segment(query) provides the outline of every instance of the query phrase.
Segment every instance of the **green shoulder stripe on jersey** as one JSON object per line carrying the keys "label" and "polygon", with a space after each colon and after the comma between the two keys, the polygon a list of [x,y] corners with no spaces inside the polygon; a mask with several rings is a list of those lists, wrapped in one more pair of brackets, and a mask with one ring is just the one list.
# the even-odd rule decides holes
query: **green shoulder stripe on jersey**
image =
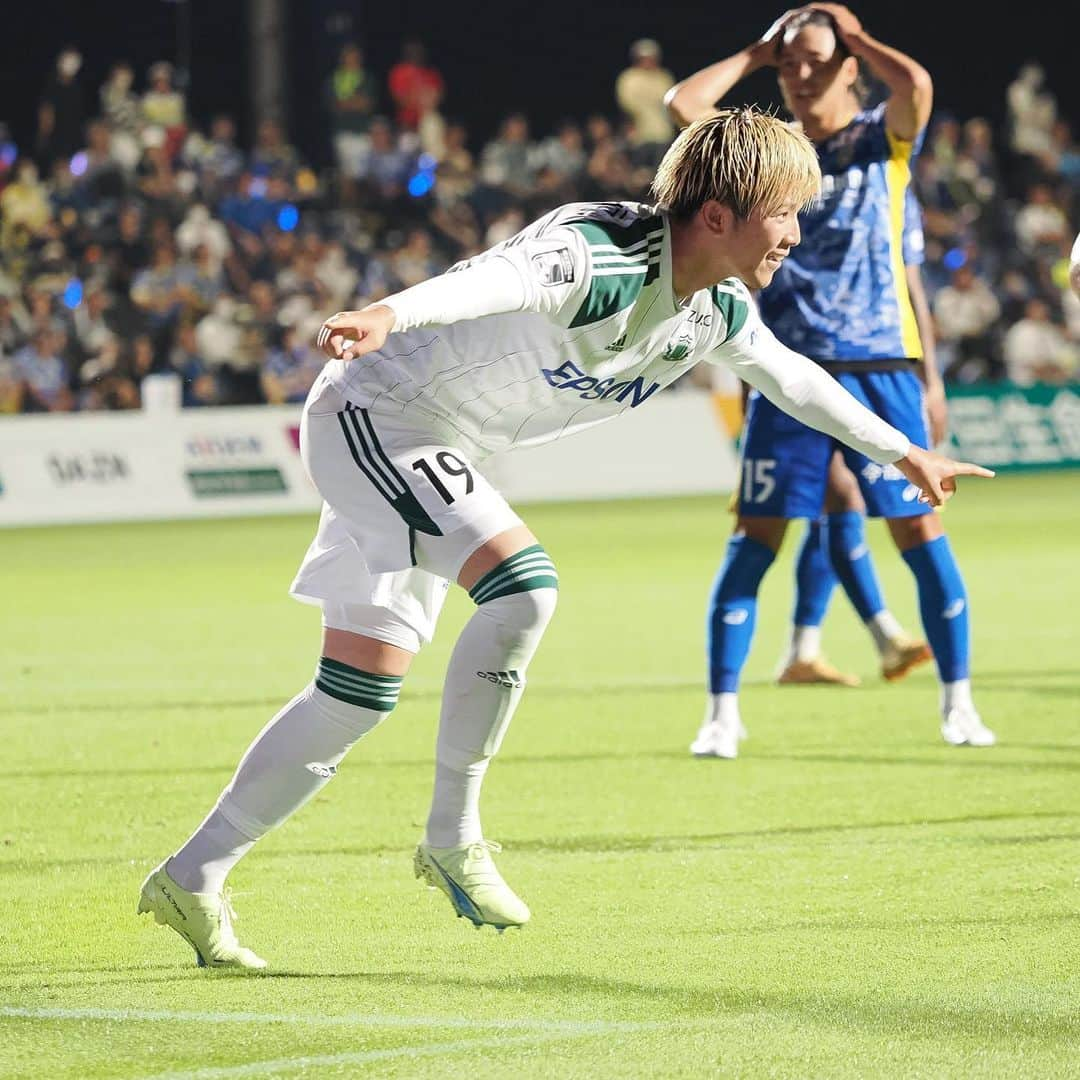
{"label": "green shoulder stripe on jersey", "polygon": [[749,307],[745,293],[741,287],[722,282],[712,287],[711,292],[714,305],[720,312],[725,321],[726,329],[724,341],[728,341],[738,334],[744,325],[749,313]]}
{"label": "green shoulder stripe on jersey", "polygon": [[590,246],[592,259],[592,274],[588,295],[570,324],[571,329],[602,320],[632,305],[642,290],[659,276],[659,254],[663,236],[663,223],[657,215],[635,221],[626,226],[583,220],[562,223],[578,230]]}

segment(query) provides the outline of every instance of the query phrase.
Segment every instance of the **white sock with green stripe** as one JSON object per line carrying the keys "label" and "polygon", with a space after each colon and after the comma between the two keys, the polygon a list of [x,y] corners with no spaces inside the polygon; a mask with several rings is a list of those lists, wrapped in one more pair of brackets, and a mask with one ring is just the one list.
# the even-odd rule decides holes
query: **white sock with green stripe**
{"label": "white sock with green stripe", "polygon": [[229,871],[258,839],[290,817],[331,780],[349,749],[387,715],[396,703],[402,681],[401,677],[374,675],[322,657],[313,684],[305,688],[274,717],[250,746],[215,808],[166,867],[169,874],[183,888],[191,892],[219,892]]}
{"label": "white sock with green stripe", "polygon": [[538,544],[515,554],[479,580],[469,592],[479,606],[458,639],[447,670],[437,744],[435,786],[426,833],[427,843],[436,848],[458,847],[482,839],[478,798],[490,759],[497,751],[524,690],[527,669],[556,606],[558,576],[550,559]]}

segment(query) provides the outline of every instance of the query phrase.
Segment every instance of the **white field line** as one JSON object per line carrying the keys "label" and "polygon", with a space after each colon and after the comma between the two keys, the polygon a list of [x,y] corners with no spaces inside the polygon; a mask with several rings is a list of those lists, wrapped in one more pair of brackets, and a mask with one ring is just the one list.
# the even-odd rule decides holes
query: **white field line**
{"label": "white field line", "polygon": [[158,1073],[142,1080],[225,1080],[229,1078],[268,1075],[314,1068],[371,1063],[399,1058],[430,1057],[477,1051],[495,1051],[507,1046],[523,1044],[533,1045],[588,1034],[567,1032],[563,1033],[542,1033],[504,1038],[484,1038],[423,1045],[270,1060],[233,1066],[207,1067],[191,1071]]}
{"label": "white field line", "polygon": [[0,1005],[0,1017],[53,1020],[96,1020],[118,1022],[187,1022],[203,1024],[270,1023],[331,1027],[486,1029],[528,1031],[563,1036],[601,1034],[648,1029],[663,1025],[648,1022],[535,1020],[523,1019],[472,1019],[460,1017],[404,1016],[389,1014],[343,1014],[338,1016],[225,1011],[218,1012],[115,1009],[88,1007],[29,1007]]}

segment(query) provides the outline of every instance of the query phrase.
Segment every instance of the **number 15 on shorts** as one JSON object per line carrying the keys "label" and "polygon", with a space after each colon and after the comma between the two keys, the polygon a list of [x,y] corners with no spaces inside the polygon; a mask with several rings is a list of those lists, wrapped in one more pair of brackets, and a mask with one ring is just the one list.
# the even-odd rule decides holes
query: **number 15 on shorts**
{"label": "number 15 on shorts", "polygon": [[767,501],[777,487],[773,474],[777,463],[775,459],[743,459],[742,464],[742,488],[740,502],[743,506],[763,503]]}

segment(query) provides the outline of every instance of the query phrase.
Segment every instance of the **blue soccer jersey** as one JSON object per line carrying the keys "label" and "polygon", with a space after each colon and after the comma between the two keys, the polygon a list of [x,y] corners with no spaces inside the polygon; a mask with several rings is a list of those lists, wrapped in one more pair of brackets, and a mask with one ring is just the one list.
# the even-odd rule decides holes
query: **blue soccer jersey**
{"label": "blue soccer jersey", "polygon": [[[904,360],[918,361],[923,354],[904,266],[923,263],[922,211],[910,187],[910,163],[919,143],[900,140],[886,130],[884,104],[859,113],[848,126],[817,146],[823,174],[822,199],[800,218],[802,241],[784,261],[770,285],[757,295],[762,318],[784,344],[825,364],[847,389],[919,446],[928,446],[920,380]],[[740,509],[743,514],[794,518],[819,516],[824,501],[829,460],[838,447],[858,481],[869,516],[892,518],[928,513],[929,507],[917,501],[918,492],[893,465],[882,467],[787,416],[760,395],[751,392],[743,437]]]}
{"label": "blue soccer jersey", "polygon": [[802,242],[787,256],[770,285],[758,297],[762,318],[784,344],[817,360],[857,361],[922,357],[918,331],[904,276],[905,213],[911,177],[910,163],[919,143],[901,140],[886,129],[885,104],[860,112],[845,128],[817,145],[823,177],[822,196],[800,219]]}

